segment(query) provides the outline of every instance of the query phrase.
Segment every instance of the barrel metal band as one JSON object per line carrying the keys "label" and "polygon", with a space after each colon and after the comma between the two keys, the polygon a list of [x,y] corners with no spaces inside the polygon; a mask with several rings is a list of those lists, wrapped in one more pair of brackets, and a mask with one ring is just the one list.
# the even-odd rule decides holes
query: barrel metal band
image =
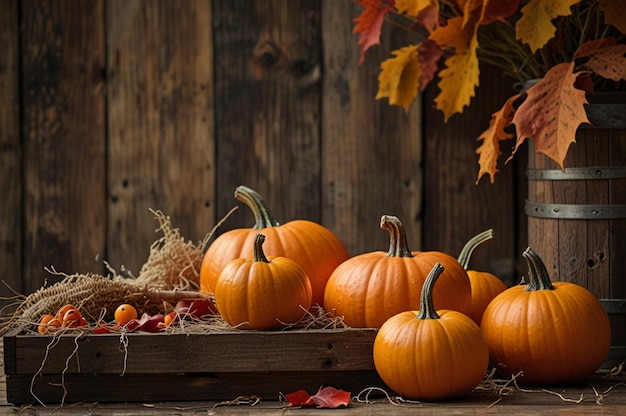
{"label": "barrel metal band", "polygon": [[626,299],[600,299],[600,302],[603,306],[606,312],[610,314],[626,314]]}
{"label": "barrel metal band", "polygon": [[566,168],[565,170],[556,169],[554,170],[548,170],[532,168],[528,168],[526,173],[529,180],[584,180],[607,179],[613,179],[626,178],[626,167],[622,166],[609,167],[603,166],[599,166],[595,167]]}
{"label": "barrel metal band", "polygon": [[553,204],[539,203],[526,200],[525,207],[525,211],[526,215],[539,218],[560,219],[626,219],[626,205],[595,205],[573,204]]}

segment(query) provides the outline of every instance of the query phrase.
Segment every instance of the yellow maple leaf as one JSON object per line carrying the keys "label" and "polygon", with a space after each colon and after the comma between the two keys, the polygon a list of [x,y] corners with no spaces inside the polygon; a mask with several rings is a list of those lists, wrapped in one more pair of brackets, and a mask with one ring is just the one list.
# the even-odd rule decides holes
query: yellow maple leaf
{"label": "yellow maple leaf", "polygon": [[512,121],[515,110],[513,103],[521,96],[517,94],[508,99],[502,108],[493,114],[488,129],[481,134],[478,139],[483,141],[482,145],[475,151],[479,156],[479,165],[480,167],[476,183],[478,183],[483,175],[490,174],[490,182],[494,184],[495,175],[498,171],[497,166],[497,160],[501,154],[499,145],[501,141],[512,138],[513,134],[505,131],[505,129]]}
{"label": "yellow maple leaf", "polygon": [[430,7],[435,7],[439,9],[439,0],[396,0],[395,5],[399,13],[404,13],[409,16],[418,17],[419,13],[426,9]]}
{"label": "yellow maple leaf", "polygon": [[381,71],[378,78],[379,88],[375,99],[388,98],[391,105],[397,105],[403,107],[407,112],[411,104],[418,94],[419,90],[419,84],[422,73],[418,58],[418,51],[419,45],[410,45],[391,52],[396,57],[385,60],[381,65]]}
{"label": "yellow maple leaf", "polygon": [[531,0],[521,9],[522,15],[516,25],[516,38],[521,41],[529,45],[533,53],[544,46],[548,41],[554,37],[557,28],[551,21],[560,16],[567,16],[571,14],[571,6],[577,4],[581,0]]}
{"label": "yellow maple leaf", "polygon": [[576,141],[576,130],[581,123],[589,123],[584,106],[588,102],[584,91],[576,88],[575,84],[578,74],[574,72],[575,64],[571,62],[558,64],[551,68],[539,82],[527,90],[527,97],[516,111],[512,121],[516,127],[517,139],[514,154],[522,142],[528,138],[532,138],[534,143],[535,151],[545,154],[557,163],[564,170],[564,160],[570,145]]}
{"label": "yellow maple leaf", "polygon": [[438,85],[440,91],[439,95],[435,98],[436,108],[440,110],[444,113],[444,121],[447,121],[452,114],[462,112],[465,106],[468,106],[472,98],[475,94],[475,89],[479,83],[479,63],[477,55],[478,42],[476,36],[474,36],[467,51],[450,56],[445,62],[446,68],[440,71],[439,75],[441,79]]}

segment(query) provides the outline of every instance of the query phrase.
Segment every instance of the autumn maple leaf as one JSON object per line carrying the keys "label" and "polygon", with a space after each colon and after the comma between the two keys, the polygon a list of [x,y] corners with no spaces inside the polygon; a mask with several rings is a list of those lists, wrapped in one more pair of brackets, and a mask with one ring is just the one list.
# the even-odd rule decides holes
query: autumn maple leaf
{"label": "autumn maple leaf", "polygon": [[363,64],[365,52],[371,47],[380,43],[380,38],[385,15],[388,13],[393,5],[386,2],[384,3],[380,0],[356,0],[364,9],[361,14],[355,19],[356,25],[352,32],[360,34],[358,42],[360,49],[360,59],[359,64]]}
{"label": "autumn maple leaf", "polygon": [[321,387],[315,395],[311,396],[305,391],[301,390],[285,395],[290,407],[308,407],[315,406],[319,408],[337,408],[341,406],[348,406],[350,401],[351,393],[329,386],[327,387]]}
{"label": "autumn maple leaf", "polygon": [[410,45],[392,52],[395,58],[390,58],[384,61],[381,65],[381,71],[378,78],[379,82],[379,89],[375,99],[388,98],[390,104],[402,106],[407,112],[414,98],[418,95],[419,89],[419,83],[422,75],[421,68],[417,57],[418,55],[419,45]]}
{"label": "autumn maple leaf", "polygon": [[402,13],[415,18],[419,22],[430,32],[431,32],[437,28],[439,23],[439,15],[440,9],[439,0],[396,0],[395,5],[398,13]]}
{"label": "autumn maple leaf", "polygon": [[521,10],[522,16],[518,21],[516,25],[516,36],[518,40],[528,44],[533,53],[544,46],[549,40],[553,38],[556,32],[556,26],[551,22],[556,18],[560,16],[569,16],[572,12],[570,7],[576,4],[581,0],[530,0]]}
{"label": "autumn maple leaf", "polygon": [[587,69],[606,79],[617,81],[626,80],[626,61],[624,57],[626,56],[626,45],[618,44],[614,38],[605,38],[596,40],[589,41],[580,46],[575,55],[575,59],[587,58],[587,62],[583,65]]}
{"label": "autumn maple leaf", "polygon": [[495,175],[498,171],[497,166],[497,161],[501,154],[500,149],[500,142],[512,138],[513,134],[505,131],[505,128],[512,122],[515,111],[514,102],[521,96],[517,94],[508,99],[502,108],[493,114],[491,119],[489,128],[479,136],[478,140],[483,140],[483,144],[475,151],[479,156],[479,165],[480,167],[476,183],[478,183],[483,175],[490,174],[490,182],[494,184]]}
{"label": "autumn maple leaf", "polygon": [[532,138],[536,152],[543,153],[555,161],[563,170],[565,157],[570,144],[575,142],[576,130],[580,124],[589,122],[583,105],[588,103],[584,92],[574,87],[578,73],[574,73],[574,62],[559,64],[551,68],[540,81],[527,90],[527,97],[517,109],[513,118],[513,123],[516,127],[517,140],[513,153],[515,153],[521,144],[528,138]]}

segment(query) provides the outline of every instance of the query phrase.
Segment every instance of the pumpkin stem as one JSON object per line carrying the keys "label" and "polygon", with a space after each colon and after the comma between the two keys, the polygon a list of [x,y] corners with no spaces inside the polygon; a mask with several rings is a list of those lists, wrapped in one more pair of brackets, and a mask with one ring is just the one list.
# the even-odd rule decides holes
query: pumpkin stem
{"label": "pumpkin stem", "polygon": [[381,216],[380,228],[387,230],[390,235],[390,245],[387,254],[388,257],[413,257],[413,256],[409,248],[405,229],[400,220],[396,216],[386,215]]}
{"label": "pumpkin stem", "polygon": [[543,290],[551,290],[555,289],[551,281],[545,265],[540,257],[532,248],[528,247],[522,254],[526,261],[529,269],[528,274],[529,282],[524,290],[530,291]]}
{"label": "pumpkin stem", "polygon": [[280,224],[275,220],[269,207],[261,196],[260,194],[248,187],[241,185],[235,189],[235,198],[244,203],[252,210],[255,218],[255,225],[251,228],[256,229],[262,229],[277,226]]}
{"label": "pumpkin stem", "polygon": [[436,311],[433,300],[433,291],[436,281],[445,269],[440,263],[436,263],[429,273],[422,288],[420,299],[420,309],[416,317],[423,320],[428,319],[439,319],[440,317]]}
{"label": "pumpkin stem", "polygon": [[493,241],[495,238],[495,233],[493,229],[489,229],[482,232],[473,237],[469,240],[467,242],[459,254],[458,261],[466,271],[469,271],[473,256],[476,250],[486,244]]}
{"label": "pumpkin stem", "polygon": [[257,234],[255,238],[254,245],[254,253],[253,258],[254,262],[261,262],[270,263],[270,262],[267,258],[262,248],[262,246],[266,238],[265,235],[261,234]]}

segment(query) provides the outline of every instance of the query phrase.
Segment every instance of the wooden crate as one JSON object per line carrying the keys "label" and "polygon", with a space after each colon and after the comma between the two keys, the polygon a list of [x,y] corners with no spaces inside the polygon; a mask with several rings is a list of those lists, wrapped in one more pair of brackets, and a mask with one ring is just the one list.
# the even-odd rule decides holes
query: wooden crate
{"label": "wooden crate", "polygon": [[231,400],[241,395],[246,396],[256,395],[264,399],[277,399],[280,395],[303,389],[313,394],[322,386],[333,386],[356,394],[363,388],[384,385],[377,374],[373,362],[372,351],[376,330],[334,329],[330,330],[304,330],[261,332],[257,331],[232,331],[207,334],[161,333],[130,333],[124,339],[118,334],[63,334],[56,339],[52,337],[15,331],[4,336],[4,359],[8,402],[16,404],[91,401],[128,401]]}

